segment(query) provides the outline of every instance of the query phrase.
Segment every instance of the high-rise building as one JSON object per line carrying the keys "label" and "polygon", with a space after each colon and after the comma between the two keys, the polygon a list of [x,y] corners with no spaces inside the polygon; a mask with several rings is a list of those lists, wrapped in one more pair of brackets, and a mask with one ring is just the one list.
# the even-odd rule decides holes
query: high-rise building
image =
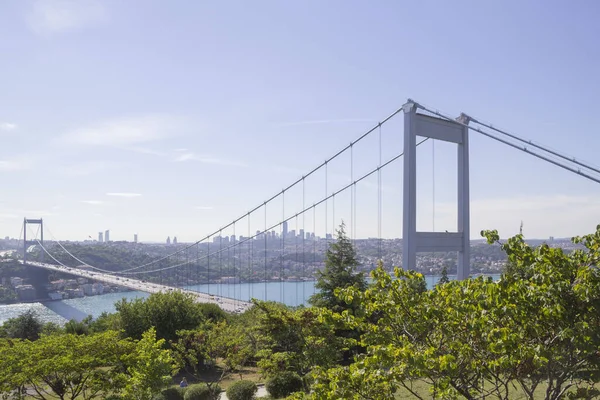
{"label": "high-rise building", "polygon": [[138,233],[134,234],[134,243],[138,243],[138,234],[136,234]]}
{"label": "high-rise building", "polygon": [[171,240],[169,235],[166,240],[166,244],[169,245],[171,244]]}
{"label": "high-rise building", "polygon": [[305,237],[304,229],[300,229],[299,232],[299,237],[300,239],[304,239]]}
{"label": "high-rise building", "polygon": [[288,225],[287,221],[284,221],[283,224],[282,229],[283,237],[286,238],[288,233]]}
{"label": "high-rise building", "polygon": [[98,242],[102,243],[103,241],[103,232],[99,232],[98,235]]}
{"label": "high-rise building", "polygon": [[173,244],[177,244],[178,242],[177,243],[177,238],[176,235],[173,239]]}
{"label": "high-rise building", "polygon": [[110,240],[110,231],[108,230],[106,230],[104,236],[105,242],[109,242]]}

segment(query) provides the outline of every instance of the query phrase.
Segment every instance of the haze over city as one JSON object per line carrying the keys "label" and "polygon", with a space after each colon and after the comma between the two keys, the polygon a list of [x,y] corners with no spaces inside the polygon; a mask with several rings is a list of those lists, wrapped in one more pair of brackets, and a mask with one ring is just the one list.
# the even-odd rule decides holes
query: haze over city
{"label": "haze over city", "polygon": [[[184,243],[197,240],[247,212],[322,162],[412,98],[455,117],[464,112],[578,158],[594,162],[600,143],[597,133],[600,51],[598,46],[600,6],[595,1],[417,2],[381,1],[375,6],[359,1],[255,2],[188,2],[178,8],[161,1],[127,2],[115,1],[11,0],[0,3],[0,72],[2,79],[0,102],[0,237],[18,237],[23,217],[43,218],[52,235],[63,240],[85,240],[109,229],[111,240],[146,241],[164,242],[169,235]],[[600,186],[592,182],[471,133],[471,238],[478,239],[480,229],[498,229],[503,237],[517,233],[522,220],[525,235],[532,238],[564,237],[591,232],[600,221]],[[455,150],[448,144],[419,148],[419,222],[421,229],[455,230]],[[382,237],[402,237],[402,165],[400,161],[382,172]],[[358,186],[356,237],[372,237],[378,235],[376,176]],[[382,130],[384,161],[402,150],[402,115]],[[377,166],[379,156],[375,138],[355,151],[355,177]],[[270,210],[269,224],[302,209],[302,190],[298,190]],[[348,158],[330,166],[328,192],[349,183]],[[306,205],[324,196],[323,175],[306,182]],[[341,218],[349,222],[349,197],[337,201],[337,219],[328,211],[328,233]],[[258,218],[238,228],[238,235],[264,228],[264,221]],[[290,229],[314,231],[310,212],[304,221],[290,221]],[[317,234],[325,237],[324,210],[317,210]]]}

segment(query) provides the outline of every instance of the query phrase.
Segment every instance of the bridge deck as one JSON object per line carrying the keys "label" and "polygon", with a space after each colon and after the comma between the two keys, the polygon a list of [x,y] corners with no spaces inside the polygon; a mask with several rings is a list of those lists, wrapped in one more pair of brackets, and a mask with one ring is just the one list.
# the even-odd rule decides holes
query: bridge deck
{"label": "bridge deck", "polygon": [[235,299],[219,296],[168,286],[151,283],[129,278],[118,277],[113,275],[75,268],[37,262],[28,261],[26,265],[52,270],[111,284],[149,293],[153,293],[173,291],[178,291],[190,294],[195,297],[197,302],[216,304],[225,311],[232,312],[244,312],[252,306],[252,303]]}

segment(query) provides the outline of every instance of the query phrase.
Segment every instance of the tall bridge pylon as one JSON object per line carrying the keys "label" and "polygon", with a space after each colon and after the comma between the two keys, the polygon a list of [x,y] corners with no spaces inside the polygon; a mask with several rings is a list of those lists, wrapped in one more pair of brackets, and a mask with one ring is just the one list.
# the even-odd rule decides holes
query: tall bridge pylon
{"label": "tall bridge pylon", "polygon": [[[409,99],[404,106],[404,146],[403,209],[403,269],[416,269],[416,252],[451,251],[458,251],[457,279],[462,280],[468,278],[470,271],[470,228],[469,169],[468,125],[470,118],[464,114],[457,118],[457,122],[417,113],[418,104]],[[420,136],[431,139],[444,141],[457,144],[458,150],[457,156],[458,174],[457,193],[458,219],[456,232],[417,232],[416,227],[417,204],[416,169],[416,149],[417,145],[416,136]]]}
{"label": "tall bridge pylon", "polygon": [[[43,219],[32,219],[24,218],[23,225],[23,262],[26,263],[27,259],[27,251],[28,247],[27,234],[27,224],[39,225],[41,234],[39,242],[43,247],[44,243],[44,238]],[[44,262],[44,251],[40,251],[41,262]],[[33,244],[38,244],[37,237],[34,241],[30,242]]]}

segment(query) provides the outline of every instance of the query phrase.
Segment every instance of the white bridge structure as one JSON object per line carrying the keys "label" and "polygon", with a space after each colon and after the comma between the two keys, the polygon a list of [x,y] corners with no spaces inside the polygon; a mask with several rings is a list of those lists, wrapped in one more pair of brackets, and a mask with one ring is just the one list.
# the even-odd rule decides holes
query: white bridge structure
{"label": "white bridge structure", "polygon": [[100,273],[86,269],[86,264],[79,267],[70,267],[33,261],[29,261],[25,262],[20,260],[22,264],[68,274],[114,285],[128,288],[132,290],[153,293],[177,291],[194,296],[197,302],[202,303],[210,303],[218,305],[225,311],[236,313],[240,313],[245,311],[251,307],[252,303],[226,297],[212,295],[195,291],[147,282],[130,278],[125,278],[105,273]]}
{"label": "white bridge structure", "polygon": [[[280,191],[217,230],[193,243],[182,245],[168,255],[154,256],[152,261],[118,271],[107,271],[79,259],[65,248],[59,241],[54,240],[78,267],[68,266],[53,256],[44,246],[44,222],[40,219],[25,219],[23,225],[23,264],[62,272],[150,293],[177,290],[194,295],[198,302],[213,303],[228,311],[243,312],[253,303],[189,290],[192,285],[225,277],[232,278],[234,283],[243,281],[264,283],[264,300],[267,300],[267,284],[279,280],[279,302],[285,302],[284,282],[290,277],[314,277],[315,269],[322,265],[305,257],[306,249],[312,249],[313,257],[320,242],[328,245],[340,220],[349,221],[350,239],[356,239],[358,219],[377,225],[379,252],[374,258],[382,261],[382,188],[381,171],[403,157],[402,243],[394,252],[402,256],[402,269],[419,269],[417,253],[456,252],[457,279],[467,279],[470,275],[470,220],[469,135],[481,135],[596,183],[600,183],[600,168],[560,152],[524,139],[463,113],[456,117],[450,116],[409,99],[404,105],[348,145]],[[457,185],[457,227],[445,232],[435,230],[435,175],[433,179],[433,226],[431,231],[417,229],[417,148],[428,140],[433,146],[438,141],[456,145]],[[382,157],[381,128],[399,115],[403,115],[404,137],[403,148],[389,147],[391,156]],[[373,177],[377,177],[377,204],[364,207],[357,218],[357,184],[366,186]],[[379,145],[378,161],[367,155],[357,164],[354,148],[368,136]],[[35,263],[27,260],[27,244],[37,244],[43,249]],[[343,164],[344,175],[336,169],[337,176],[343,176],[332,189],[329,179],[334,162]],[[306,199],[308,178],[317,180],[319,191],[312,191],[314,197]],[[41,230],[40,240],[27,235],[27,224],[38,225]],[[174,278],[177,287],[162,285],[162,276]],[[44,263],[44,255],[53,259],[57,264]],[[392,134],[397,138],[398,128],[392,123]],[[303,304],[298,300],[300,292],[296,285],[296,304]],[[288,233],[288,224],[294,224],[296,229]],[[377,211],[376,218],[363,213]],[[277,216],[269,219],[267,210]],[[396,219],[384,223],[399,224]],[[359,165],[361,174],[354,175]],[[359,201],[367,201],[364,194]],[[313,236],[307,236],[310,228]]]}

